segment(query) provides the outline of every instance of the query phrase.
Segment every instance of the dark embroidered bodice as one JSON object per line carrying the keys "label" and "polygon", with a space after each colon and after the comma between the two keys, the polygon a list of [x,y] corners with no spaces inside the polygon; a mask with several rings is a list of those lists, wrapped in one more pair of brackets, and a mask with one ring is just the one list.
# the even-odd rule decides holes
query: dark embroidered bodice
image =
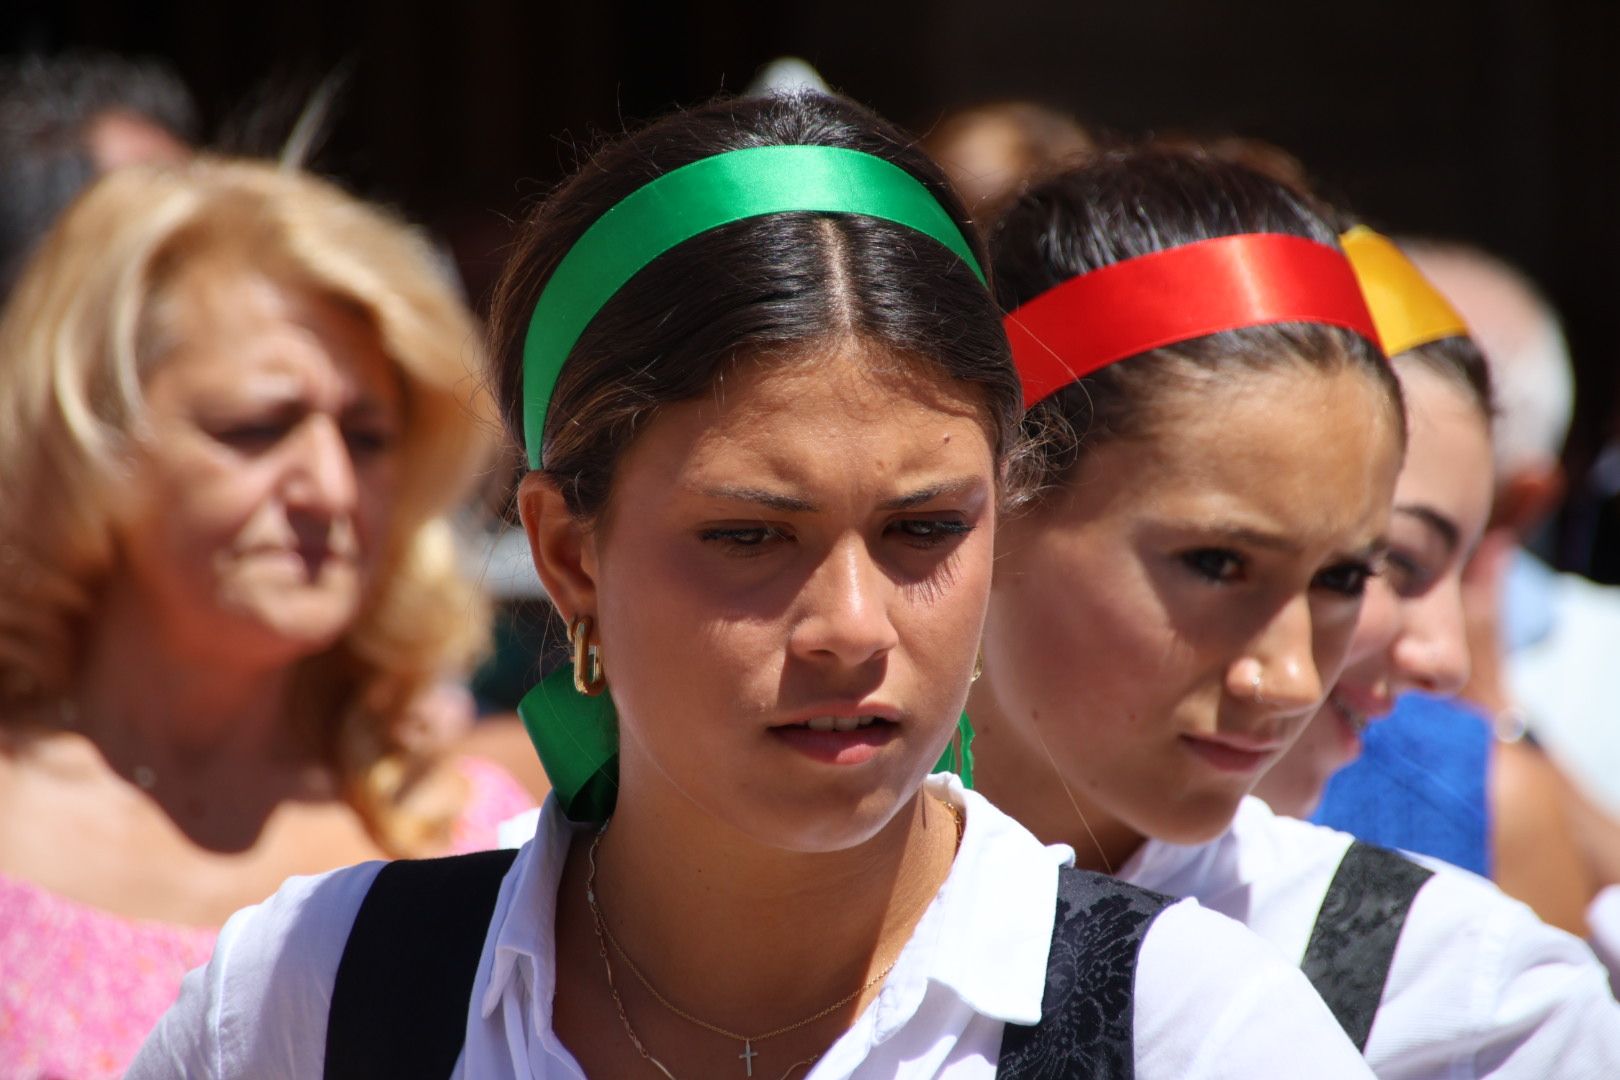
{"label": "dark embroidered bodice", "polygon": [[1394,852],[1357,841],[1350,844],[1326,893],[1304,955],[1302,969],[1359,1050],[1365,1050],[1407,915],[1419,890],[1433,876],[1431,871]]}
{"label": "dark embroidered bodice", "polygon": [[1040,1021],[1034,1026],[1006,1025],[996,1075],[1003,1080],[1130,1080],[1134,1075],[1134,980],[1140,948],[1153,919],[1175,900],[1102,875],[1066,867],[1060,871],[1053,935]]}

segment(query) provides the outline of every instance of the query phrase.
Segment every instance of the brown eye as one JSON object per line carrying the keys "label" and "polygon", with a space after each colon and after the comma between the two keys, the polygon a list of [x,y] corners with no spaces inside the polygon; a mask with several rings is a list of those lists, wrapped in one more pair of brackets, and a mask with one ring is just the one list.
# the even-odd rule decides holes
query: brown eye
{"label": "brown eye", "polygon": [[962,521],[950,519],[902,519],[891,525],[891,531],[913,546],[921,548],[932,548],[969,534],[975,526]]}
{"label": "brown eye", "polygon": [[394,447],[396,440],[395,434],[390,430],[378,427],[360,427],[345,431],[344,438],[350,453],[355,459],[359,460],[375,456],[386,452]]}
{"label": "brown eye", "polygon": [[1183,553],[1180,557],[1183,564],[1199,576],[1217,584],[1231,584],[1241,579],[1245,566],[1244,560],[1237,553],[1224,549],[1213,548],[1195,550]]}
{"label": "brown eye", "polygon": [[1364,594],[1367,582],[1374,574],[1374,569],[1370,564],[1362,562],[1353,562],[1327,568],[1317,575],[1314,584],[1318,587],[1349,597],[1358,598]]}
{"label": "brown eye", "polygon": [[214,432],[213,436],[217,441],[245,453],[255,453],[270,449],[289,433],[289,425],[279,422],[247,423],[229,426]]}
{"label": "brown eye", "polygon": [[759,525],[757,526],[721,527],[706,529],[699,534],[699,538],[706,543],[712,543],[742,553],[750,553],[766,547],[774,542],[792,540],[784,530],[774,526]]}

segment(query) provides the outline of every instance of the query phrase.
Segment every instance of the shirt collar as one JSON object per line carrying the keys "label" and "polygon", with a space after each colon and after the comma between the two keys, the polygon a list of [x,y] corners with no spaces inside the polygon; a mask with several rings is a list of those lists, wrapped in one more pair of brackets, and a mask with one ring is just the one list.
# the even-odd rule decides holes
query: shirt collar
{"label": "shirt collar", "polygon": [[1273,816],[1269,806],[1257,797],[1251,795],[1243,798],[1229,828],[1213,840],[1191,845],[1177,844],[1149,838],[1120,869],[1117,876],[1128,883],[1176,896],[1198,895],[1210,882],[1243,881],[1252,879],[1255,868],[1244,864],[1252,855],[1247,846],[1239,843],[1239,835],[1265,828],[1265,822]]}
{"label": "shirt collar", "polygon": [[965,790],[955,775],[941,774],[928,778],[926,789],[964,811],[964,835],[952,868],[895,968],[896,986],[924,979],[952,992],[978,1014],[1008,1023],[1031,1024],[1039,1021],[1055,914],[1058,868],[1073,863],[1072,851],[1063,845],[1043,846],[1034,836],[975,792]]}
{"label": "shirt collar", "polygon": [[480,1005],[483,1017],[487,1019],[500,1007],[499,1002],[509,986],[526,974],[530,984],[528,988],[536,1009],[549,1016],[555,991],[556,968],[553,941],[558,888],[573,835],[585,827],[569,822],[553,795],[548,795],[541,809],[534,837],[522,846],[507,880],[511,888],[503,887],[494,917],[498,922],[491,975]]}
{"label": "shirt collar", "polygon": [[[1043,846],[1033,835],[976,793],[964,790],[955,775],[938,774],[925,781],[927,790],[961,809],[964,819],[962,842],[946,880],[896,962],[877,1004],[876,1041],[881,1041],[914,1015],[930,983],[956,995],[976,1013],[1008,1023],[1029,1025],[1039,1021],[1055,910],[1058,867],[1073,863],[1072,851],[1063,845]],[[488,1019],[517,980],[527,977],[534,1013],[549,1017],[557,986],[553,941],[558,886],[571,840],[583,828],[568,821],[552,796],[542,806],[536,836],[522,847],[497,907],[493,966],[481,1004],[482,1015]]]}

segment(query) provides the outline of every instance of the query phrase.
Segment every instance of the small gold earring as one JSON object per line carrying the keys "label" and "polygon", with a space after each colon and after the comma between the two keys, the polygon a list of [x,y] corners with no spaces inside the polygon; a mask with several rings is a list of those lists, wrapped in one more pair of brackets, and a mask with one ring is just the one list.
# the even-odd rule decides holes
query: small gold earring
{"label": "small gold earring", "polygon": [[970,676],[970,684],[975,683],[982,677],[983,671],[983,655],[982,649],[976,654],[975,663]]}
{"label": "small gold earring", "polygon": [[589,615],[579,615],[568,626],[568,638],[572,655],[573,683],[578,692],[586,696],[599,696],[606,688],[607,682],[600,645],[589,641],[594,622]]}

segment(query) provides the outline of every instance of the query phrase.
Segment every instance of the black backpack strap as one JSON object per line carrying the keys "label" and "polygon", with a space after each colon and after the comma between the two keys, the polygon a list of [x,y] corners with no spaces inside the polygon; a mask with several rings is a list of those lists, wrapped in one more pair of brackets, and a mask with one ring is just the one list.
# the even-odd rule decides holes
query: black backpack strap
{"label": "black backpack strap", "polygon": [[1059,873],[1056,911],[1041,1018],[1034,1026],[1005,1025],[996,1074],[1000,1080],[1058,1080],[1077,1076],[1093,1080],[1130,1080],[1134,1075],[1134,982],[1138,955],[1152,920],[1175,900],[1100,874],[1064,867]]}
{"label": "black backpack strap", "polygon": [[1355,840],[1344,855],[1325,896],[1304,955],[1302,969],[1357,1048],[1364,1052],[1407,916],[1418,891],[1433,876],[1431,871],[1394,852]]}
{"label": "black backpack strap", "polygon": [[435,859],[394,861],[380,869],[356,916],[337,971],[328,1018],[324,1075],[330,1080],[361,1080],[404,1077],[450,1077],[462,1050],[473,985],[502,880],[517,855],[513,849]]}

